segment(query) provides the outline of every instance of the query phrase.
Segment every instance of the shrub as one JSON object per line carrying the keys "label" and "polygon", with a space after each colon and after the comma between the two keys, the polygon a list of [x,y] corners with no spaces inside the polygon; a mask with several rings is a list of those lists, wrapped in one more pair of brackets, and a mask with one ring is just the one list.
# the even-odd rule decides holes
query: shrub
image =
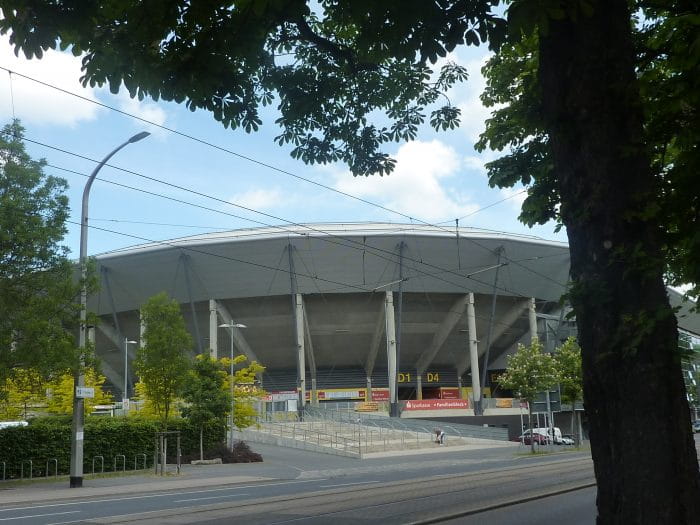
{"label": "shrub", "polygon": [[[6,462],[6,477],[19,479],[23,464],[25,477],[29,476],[29,460],[33,461],[32,470],[34,477],[46,475],[46,464],[48,460],[57,459],[59,474],[67,474],[70,466],[70,450],[71,428],[69,418],[47,418],[34,419],[28,427],[13,427],[0,430],[0,462]],[[146,466],[152,466],[156,435],[159,425],[157,421],[129,418],[87,417],[85,423],[84,459],[83,470],[87,474],[92,472],[93,459],[97,456],[103,456],[105,472],[113,471],[115,456],[125,455],[127,470],[134,470],[137,455],[146,454]],[[182,419],[173,419],[168,424],[168,429],[181,431],[181,449],[183,454],[196,453],[199,449],[199,430]],[[210,449],[223,441],[225,434],[225,424],[210,425],[206,432],[205,448]],[[95,471],[100,472],[101,464],[97,459],[95,463]],[[168,445],[172,451],[175,446],[175,440],[171,438]],[[117,470],[123,469],[121,457],[117,465]],[[54,471],[53,462],[48,469],[53,476]],[[141,455],[137,461],[140,469],[143,460]]]}

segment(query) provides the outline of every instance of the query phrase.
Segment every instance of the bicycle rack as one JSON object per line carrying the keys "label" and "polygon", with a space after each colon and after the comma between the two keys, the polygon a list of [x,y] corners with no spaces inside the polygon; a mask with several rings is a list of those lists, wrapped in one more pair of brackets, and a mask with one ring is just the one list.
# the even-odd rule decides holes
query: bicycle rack
{"label": "bicycle rack", "polygon": [[123,469],[124,473],[126,469],[126,460],[125,455],[119,454],[114,457],[114,472],[118,471],[117,470],[118,458],[122,458]]}
{"label": "bicycle rack", "polygon": [[49,472],[50,464],[53,463],[54,465],[54,476],[58,478],[58,461],[55,457],[46,461],[46,478],[50,477],[49,476]]}
{"label": "bicycle rack", "polygon": [[137,465],[137,460],[139,457],[143,457],[143,469],[144,471],[147,467],[147,455],[144,453],[140,454],[136,454],[134,457],[134,470],[138,470]]}
{"label": "bicycle rack", "polygon": [[21,475],[20,479],[24,479],[24,465],[25,463],[29,463],[30,468],[29,473],[29,477],[30,481],[32,479],[33,467],[33,462],[30,458],[30,460],[23,460],[21,463]]}
{"label": "bicycle rack", "polygon": [[95,472],[95,461],[98,457],[99,458],[101,462],[101,473],[104,473],[104,457],[100,455],[96,456],[94,456],[92,462],[92,473],[94,476]]}

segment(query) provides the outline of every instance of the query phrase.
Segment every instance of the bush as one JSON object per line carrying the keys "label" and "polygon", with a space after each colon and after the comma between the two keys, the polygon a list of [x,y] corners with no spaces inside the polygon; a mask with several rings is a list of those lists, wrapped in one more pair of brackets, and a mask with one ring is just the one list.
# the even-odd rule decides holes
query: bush
{"label": "bush", "polygon": [[[0,430],[0,462],[6,462],[6,477],[19,479],[22,465],[25,477],[29,477],[29,460],[32,460],[32,473],[34,477],[46,475],[46,465],[49,460],[57,459],[59,474],[68,474],[70,465],[70,445],[71,433],[70,418],[37,418],[26,427],[13,427]],[[85,474],[92,473],[93,458],[103,456],[105,473],[115,470],[115,456],[120,455],[125,456],[127,470],[135,469],[135,461],[141,469],[144,461],[142,454],[146,454],[146,466],[152,466],[156,436],[159,426],[155,421],[131,418],[88,417],[85,421],[84,462],[83,467]],[[181,430],[181,449],[183,454],[194,454],[199,450],[199,429],[191,426],[187,420],[175,419],[168,423],[169,430]],[[205,427],[205,448],[210,449],[223,442],[225,434],[225,425],[220,423]],[[95,472],[101,471],[101,461],[95,459]],[[117,470],[124,468],[120,457],[117,463]],[[171,438],[169,448],[174,450],[175,440]],[[52,461],[49,470],[53,476],[54,468]]]}
{"label": "bush", "polygon": [[[233,451],[230,451],[224,443],[220,443],[209,449],[204,449],[204,459],[212,459],[221,458],[223,463],[242,463],[263,462],[262,455],[252,451],[244,441],[239,441],[234,444]],[[193,460],[200,460],[199,452],[194,452],[186,455],[184,453],[181,459],[182,463],[188,463]]]}

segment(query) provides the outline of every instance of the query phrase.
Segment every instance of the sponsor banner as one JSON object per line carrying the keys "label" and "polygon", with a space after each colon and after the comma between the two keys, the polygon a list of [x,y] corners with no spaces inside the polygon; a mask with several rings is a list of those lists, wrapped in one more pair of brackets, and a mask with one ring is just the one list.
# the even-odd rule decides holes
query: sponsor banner
{"label": "sponsor banner", "polygon": [[440,389],[440,398],[443,399],[458,399],[460,398],[459,393],[459,388],[449,388],[443,387],[441,388]]}
{"label": "sponsor banner", "polygon": [[298,396],[297,392],[293,390],[289,390],[287,391],[278,391],[268,392],[267,395],[263,396],[261,400],[268,402],[275,402],[291,400],[296,400]]}
{"label": "sponsor banner", "polygon": [[469,409],[469,404],[468,400],[462,399],[449,400],[445,399],[430,399],[426,400],[408,400],[403,410],[434,410],[457,409]]}
{"label": "sponsor banner", "polygon": [[365,399],[365,389],[326,389],[324,390],[319,390],[318,395],[320,400],[327,400],[350,399]]}
{"label": "sponsor banner", "polygon": [[513,406],[513,399],[511,398],[496,398],[496,408],[512,408]]}
{"label": "sponsor banner", "polygon": [[390,401],[390,394],[388,389],[384,388],[378,389],[372,389],[371,398],[372,396],[372,401]]}

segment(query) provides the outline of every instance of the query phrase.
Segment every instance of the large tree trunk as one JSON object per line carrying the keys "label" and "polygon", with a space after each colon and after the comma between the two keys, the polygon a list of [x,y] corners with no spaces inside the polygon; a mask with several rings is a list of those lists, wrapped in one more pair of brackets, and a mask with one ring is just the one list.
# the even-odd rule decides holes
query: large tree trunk
{"label": "large tree trunk", "polygon": [[585,406],[589,416],[591,445],[598,485],[598,523],[633,524],[695,524],[700,514],[700,476],[677,350],[677,326],[664,286],[659,218],[654,209],[657,187],[643,142],[642,113],[635,78],[629,14],[626,0],[593,0],[593,15],[580,14],[576,19],[550,20],[549,27],[540,26],[540,79],[543,96],[543,113],[549,134],[561,199],[561,212],[569,237],[573,288],[571,299],[578,323],[583,362]]}

